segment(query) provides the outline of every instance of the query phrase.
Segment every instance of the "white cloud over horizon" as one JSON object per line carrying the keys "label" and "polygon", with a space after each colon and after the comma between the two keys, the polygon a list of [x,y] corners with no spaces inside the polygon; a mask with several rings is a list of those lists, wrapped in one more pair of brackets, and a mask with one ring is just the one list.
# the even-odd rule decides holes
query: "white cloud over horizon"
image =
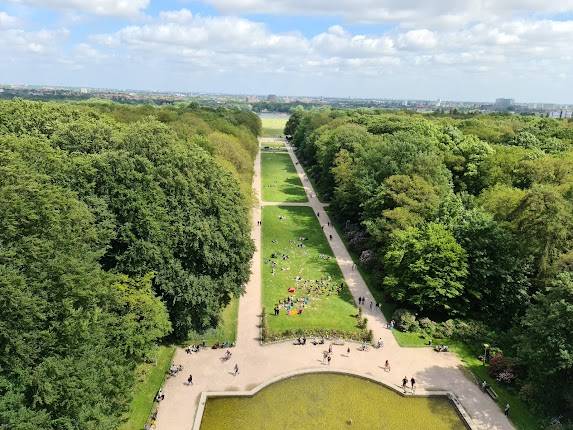
{"label": "white cloud over horizon", "polygon": [[[220,15],[197,12],[190,8],[163,8],[150,15],[150,0],[94,0],[89,6],[79,0],[9,0],[30,5],[41,3],[83,14],[125,16],[125,22],[112,31],[90,31],[82,37],[75,37],[75,27],[31,28],[23,17],[0,11],[0,43],[0,53],[12,60],[1,71],[19,70],[15,65],[40,59],[49,76],[71,77],[91,86],[138,86],[185,90],[212,91],[275,93],[339,95],[439,98],[459,94],[458,99],[510,95],[519,99],[558,99],[573,102],[573,89],[565,84],[573,69],[573,18],[554,15],[573,10],[573,0],[552,4],[536,0],[470,0],[462,5],[452,0],[422,2],[418,0],[304,0],[203,0],[221,11]],[[299,14],[343,17],[342,21],[332,18],[332,25],[326,29],[279,31],[262,16],[252,17],[252,13],[287,15]],[[353,26],[350,21],[367,21],[365,17],[392,25]]]}

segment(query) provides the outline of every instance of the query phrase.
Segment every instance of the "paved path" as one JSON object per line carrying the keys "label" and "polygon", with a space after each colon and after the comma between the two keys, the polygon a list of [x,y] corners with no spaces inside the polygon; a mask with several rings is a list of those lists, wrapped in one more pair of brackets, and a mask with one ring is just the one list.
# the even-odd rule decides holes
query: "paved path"
{"label": "paved path", "polygon": [[[184,369],[178,376],[168,379],[164,388],[166,396],[158,408],[157,430],[188,430],[192,428],[201,391],[226,391],[249,390],[271,379],[288,373],[310,369],[324,370],[326,366],[322,364],[322,352],[328,346],[295,346],[288,342],[261,346],[258,339],[259,333],[258,325],[261,308],[261,266],[260,261],[261,233],[256,221],[261,219],[259,203],[253,209],[253,225],[252,236],[257,249],[252,262],[252,274],[239,306],[237,346],[232,349],[232,358],[226,362],[221,360],[223,350],[208,350],[189,355],[179,348],[176,352],[174,362],[183,365]],[[324,231],[327,236],[332,234],[331,246],[351,291],[354,297],[363,296],[367,298],[363,310],[376,339],[382,336],[385,348],[359,352],[357,344],[347,343],[344,347],[335,345],[331,368],[338,370],[356,372],[382,382],[390,386],[398,386],[402,378],[414,376],[418,386],[417,394],[426,391],[449,391],[456,394],[464,407],[473,419],[475,427],[481,429],[512,429],[511,425],[495,403],[467,378],[457,357],[452,354],[436,353],[429,348],[400,348],[390,331],[386,329],[384,317],[375,306],[370,311],[369,303],[372,298],[358,271],[352,269],[352,260],[335,230],[327,226]],[[329,222],[323,205],[318,199],[290,147],[289,151],[310,201],[304,204],[312,207],[318,214],[322,224]],[[260,155],[256,157],[253,185],[257,199],[261,194]],[[382,367],[387,358],[391,364],[391,371],[386,373]],[[191,372],[195,385],[187,386],[185,382]],[[232,368],[238,363],[240,373],[233,377]],[[346,349],[350,345],[351,353],[347,356]]]}

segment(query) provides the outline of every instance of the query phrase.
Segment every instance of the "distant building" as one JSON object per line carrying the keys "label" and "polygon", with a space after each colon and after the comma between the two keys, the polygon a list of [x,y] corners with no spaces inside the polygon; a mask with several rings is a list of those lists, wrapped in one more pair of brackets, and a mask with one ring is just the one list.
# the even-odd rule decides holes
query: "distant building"
{"label": "distant building", "polygon": [[551,118],[562,119],[569,119],[573,118],[573,111],[561,110],[559,111],[553,111],[549,112],[548,116]]}
{"label": "distant building", "polygon": [[278,97],[275,95],[272,94],[267,96],[267,101],[272,102],[276,102],[278,101]]}
{"label": "distant building", "polygon": [[504,109],[508,108],[514,105],[514,99],[506,98],[497,98],[495,102],[495,107],[499,108]]}

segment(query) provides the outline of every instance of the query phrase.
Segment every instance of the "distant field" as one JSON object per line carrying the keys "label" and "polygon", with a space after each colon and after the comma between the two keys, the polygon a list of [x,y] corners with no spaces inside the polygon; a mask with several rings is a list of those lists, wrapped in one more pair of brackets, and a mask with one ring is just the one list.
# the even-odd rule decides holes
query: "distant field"
{"label": "distant field", "polygon": [[289,155],[285,153],[276,153],[264,152],[261,154],[262,170],[262,192],[263,200],[269,202],[308,202],[306,194],[298,176],[294,165],[293,165]]}
{"label": "distant field", "polygon": [[261,114],[262,128],[263,126],[262,135],[264,137],[278,137],[284,135],[284,128],[288,119],[288,115],[284,114]]}

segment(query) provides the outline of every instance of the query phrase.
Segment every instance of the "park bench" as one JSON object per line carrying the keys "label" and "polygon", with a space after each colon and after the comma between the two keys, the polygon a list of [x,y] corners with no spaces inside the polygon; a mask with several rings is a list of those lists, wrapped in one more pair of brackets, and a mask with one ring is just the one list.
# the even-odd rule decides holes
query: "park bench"
{"label": "park bench", "polygon": [[488,385],[485,390],[488,395],[494,400],[497,400],[498,398],[498,396],[494,389],[490,386]]}

